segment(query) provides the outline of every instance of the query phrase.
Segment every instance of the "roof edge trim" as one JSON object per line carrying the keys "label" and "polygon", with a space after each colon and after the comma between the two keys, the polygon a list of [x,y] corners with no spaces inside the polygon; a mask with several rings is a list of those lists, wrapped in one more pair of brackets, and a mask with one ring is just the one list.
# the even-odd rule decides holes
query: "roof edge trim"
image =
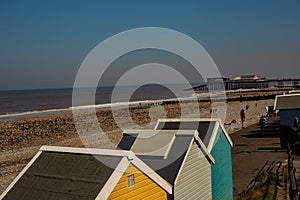
{"label": "roof edge trim", "polygon": [[177,184],[178,180],[178,179],[183,169],[184,164],[186,161],[189,154],[194,141],[194,140],[193,138],[190,142],[189,146],[186,153],[185,152],[185,156],[180,166],[180,170],[179,168],[176,178],[174,182],[174,188],[176,184]]}
{"label": "roof edge trim", "polygon": [[194,138],[196,142],[199,146],[202,152],[208,160],[211,163],[215,164],[215,160],[212,156],[208,150],[205,146],[201,139],[200,139],[198,131],[195,131],[195,133]]}
{"label": "roof edge trim", "polygon": [[116,186],[126,170],[130,163],[126,157],[123,157],[120,162],[111,175],[103,187],[100,191],[95,199],[96,200],[107,199]]}
{"label": "roof edge trim", "polygon": [[108,149],[87,148],[81,147],[69,147],[51,146],[42,146],[40,149],[40,151],[56,152],[67,153],[85,154],[100,155],[105,155],[123,157],[127,157],[130,159],[134,154],[133,152],[124,150]]}
{"label": "roof edge trim", "polygon": [[220,119],[217,123],[218,123],[224,133],[225,136],[231,147],[233,147],[234,143],[233,145],[233,142],[230,137],[223,124],[223,122],[222,124]]}
{"label": "roof edge trim", "polygon": [[159,185],[170,194],[172,194],[173,190],[172,191],[172,186],[164,179],[159,175],[151,168],[136,156],[135,156],[131,162],[132,162],[132,164],[142,171],[145,175],[152,179],[153,181]]}

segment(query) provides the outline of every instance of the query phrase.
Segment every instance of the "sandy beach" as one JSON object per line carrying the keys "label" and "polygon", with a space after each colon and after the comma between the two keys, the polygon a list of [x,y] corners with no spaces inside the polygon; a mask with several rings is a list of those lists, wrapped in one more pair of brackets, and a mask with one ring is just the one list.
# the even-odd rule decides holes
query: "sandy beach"
{"label": "sandy beach", "polygon": [[[83,143],[77,132],[72,115],[62,115],[60,116],[26,119],[8,122],[0,122],[0,152],[0,193],[2,193],[15,177],[29,161],[42,145],[53,145],[77,147],[87,145],[86,141],[93,141],[87,146],[100,148],[112,148],[107,143],[101,143],[101,138],[96,134],[87,135],[88,140],[84,140],[84,145]],[[122,129],[127,128],[154,128],[158,118],[177,118],[182,115],[186,117],[199,117],[199,112],[196,112],[195,103],[185,103],[181,110],[178,104],[174,104],[134,107],[130,108],[130,112],[126,109],[118,109],[113,112],[106,110],[97,112],[97,117],[101,128],[109,138],[111,144],[116,144],[121,137]],[[212,116],[217,117],[226,114],[224,122],[228,123],[234,119],[238,122],[237,123],[225,126],[228,133],[232,134],[236,131],[241,129],[240,110],[245,109],[246,116],[245,127],[258,122],[260,116],[266,113],[266,106],[273,105],[274,101],[272,98],[267,100],[247,101],[233,101],[227,102],[225,107],[220,107],[211,114],[210,110],[212,105],[208,102],[200,102],[199,106],[201,118],[208,118]],[[93,129],[93,125],[85,124],[86,125],[82,128],[88,132]],[[246,106],[249,107],[246,111]]]}

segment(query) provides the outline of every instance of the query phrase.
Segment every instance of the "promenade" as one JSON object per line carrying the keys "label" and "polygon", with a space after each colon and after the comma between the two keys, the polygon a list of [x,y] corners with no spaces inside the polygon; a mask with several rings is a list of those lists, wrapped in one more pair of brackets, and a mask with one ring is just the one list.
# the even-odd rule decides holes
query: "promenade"
{"label": "promenade", "polygon": [[[256,180],[254,178],[262,172],[273,169],[276,166],[280,166],[283,161],[287,159],[286,150],[280,149],[279,124],[279,117],[270,117],[266,123],[266,127],[262,129],[255,124],[241,130],[230,135],[234,145],[232,149],[233,178],[234,192],[235,198],[241,192],[243,188],[251,183]],[[300,155],[299,160],[300,162]],[[300,173],[300,167],[299,170]]]}

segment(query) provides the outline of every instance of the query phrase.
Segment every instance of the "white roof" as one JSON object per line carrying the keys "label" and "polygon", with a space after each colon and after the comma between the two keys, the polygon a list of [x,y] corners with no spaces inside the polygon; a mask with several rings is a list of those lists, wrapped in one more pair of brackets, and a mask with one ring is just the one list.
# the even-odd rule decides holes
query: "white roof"
{"label": "white roof", "polygon": [[237,81],[238,80],[260,80],[260,77],[256,75],[241,75],[243,76],[238,76],[233,79],[233,80]]}
{"label": "white roof", "polygon": [[174,131],[161,131],[159,132],[164,132],[159,134],[156,133],[160,131],[152,131],[153,132],[145,136],[142,134],[138,134],[137,138],[132,146],[131,151],[135,152],[138,155],[160,156],[164,158],[166,158],[170,149],[175,138],[175,136]]}
{"label": "white roof", "polygon": [[[210,162],[214,164],[215,162],[214,158],[212,156],[200,138],[197,130],[156,130],[134,129],[126,129],[122,132],[128,134],[134,134],[138,133],[136,142],[133,144],[131,151],[132,151],[137,155],[163,156],[165,158],[167,157],[170,150],[175,139],[175,137],[182,136],[188,136],[188,135],[193,137],[195,142],[196,142],[201,150],[201,151],[207,158]],[[145,138],[145,142],[142,141],[141,148],[140,150],[143,152],[148,152],[145,150],[147,150],[151,147],[153,147],[153,149],[158,149],[156,148],[160,149],[146,154],[142,154],[138,151],[135,151],[133,148],[134,147],[136,143],[140,143],[139,137],[144,138]],[[148,140],[150,134],[150,136],[154,135],[158,138],[162,139],[160,141],[157,139],[155,143],[151,138]],[[162,146],[164,148],[158,148]],[[161,155],[158,154],[161,153]]]}
{"label": "white roof", "polygon": [[292,90],[287,93],[291,94],[300,94],[300,90]]}
{"label": "white roof", "polygon": [[278,110],[287,109],[300,109],[300,94],[288,94],[286,95],[277,95],[275,100],[274,109],[280,109]]}

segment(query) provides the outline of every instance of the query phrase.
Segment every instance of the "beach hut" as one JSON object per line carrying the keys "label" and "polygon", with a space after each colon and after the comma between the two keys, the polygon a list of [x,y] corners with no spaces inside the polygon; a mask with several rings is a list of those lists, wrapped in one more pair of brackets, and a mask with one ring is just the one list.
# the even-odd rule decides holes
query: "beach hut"
{"label": "beach hut", "polygon": [[129,150],[134,152],[138,157],[172,186],[172,195],[168,198],[177,200],[212,199],[211,182],[211,166],[214,162],[213,157],[208,152],[200,138],[197,130],[181,130],[177,131],[163,130],[124,130],[122,139],[118,145],[119,149]]}
{"label": "beach hut", "polygon": [[157,124],[155,128],[157,130],[198,130],[200,138],[203,142],[208,152],[215,160],[215,164],[211,166],[212,197],[214,199],[233,199],[233,192],[232,171],[231,148],[233,144],[230,138],[222,124],[219,119],[208,119],[192,118],[190,119],[160,119]]}
{"label": "beach hut", "polygon": [[280,111],[280,125],[287,125],[291,127],[293,127],[293,123],[296,116],[297,117],[300,119],[300,94],[289,94],[285,95],[277,95],[275,100],[274,109]]}
{"label": "beach hut", "polygon": [[[168,199],[172,192],[172,186],[130,151],[111,150],[99,149],[73,148],[63,147],[43,146],[34,157],[9,186],[0,197],[0,199],[23,199],[48,199],[58,200],[69,199],[75,200],[110,199]],[[105,164],[109,162],[109,166]]]}

